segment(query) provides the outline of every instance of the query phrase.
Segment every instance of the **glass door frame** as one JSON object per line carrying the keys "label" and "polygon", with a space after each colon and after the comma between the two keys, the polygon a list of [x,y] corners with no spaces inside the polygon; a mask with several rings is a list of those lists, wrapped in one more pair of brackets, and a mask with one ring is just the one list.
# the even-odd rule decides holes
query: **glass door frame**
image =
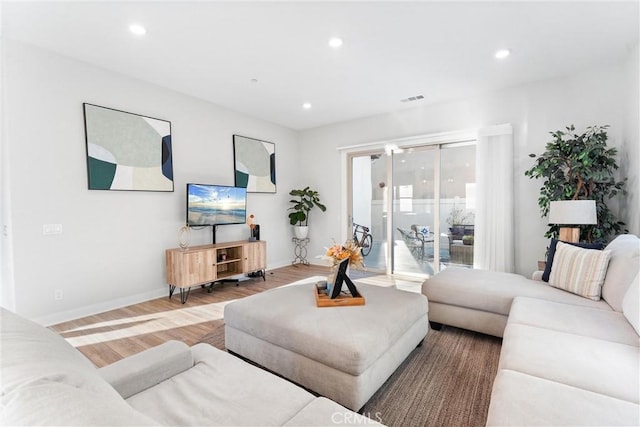
{"label": "glass door frame", "polygon": [[[424,147],[429,146],[438,146],[437,162],[434,166],[434,173],[438,173],[438,184],[434,190],[434,198],[437,194],[437,199],[434,203],[434,210],[437,203],[438,213],[440,208],[440,202],[439,198],[440,192],[440,157],[439,152],[443,144],[452,149],[456,145],[462,146],[476,143],[478,134],[476,129],[465,130],[424,135],[343,147],[338,147],[341,157],[343,183],[346,182],[347,188],[343,189],[342,220],[343,240],[350,239],[352,235],[353,201],[352,188],[352,158],[361,156],[383,154],[386,159],[387,177],[388,186],[393,187],[392,154],[394,150]],[[386,252],[387,262],[385,274],[396,275],[392,270],[393,217],[392,213],[393,205],[393,194],[387,200],[387,207],[386,239],[387,245]],[[434,264],[439,268],[439,252],[434,249]],[[434,219],[434,227],[440,225],[439,214]]]}

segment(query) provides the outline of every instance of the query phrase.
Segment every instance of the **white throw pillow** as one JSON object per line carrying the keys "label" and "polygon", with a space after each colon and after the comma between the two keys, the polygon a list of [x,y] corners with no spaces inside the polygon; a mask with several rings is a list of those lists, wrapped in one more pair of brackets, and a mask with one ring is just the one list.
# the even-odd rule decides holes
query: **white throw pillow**
{"label": "white throw pillow", "polygon": [[558,242],[555,256],[549,279],[549,285],[553,286],[584,297],[594,300],[600,300],[601,296],[601,290],[606,274],[608,264],[611,256],[611,252],[607,250],[584,249],[560,242]]}

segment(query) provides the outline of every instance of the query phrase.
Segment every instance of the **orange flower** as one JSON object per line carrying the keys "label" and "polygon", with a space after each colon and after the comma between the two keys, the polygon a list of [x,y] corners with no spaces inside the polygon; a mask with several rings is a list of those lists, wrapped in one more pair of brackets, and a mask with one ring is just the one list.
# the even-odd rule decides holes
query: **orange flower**
{"label": "orange flower", "polygon": [[361,249],[355,242],[349,240],[343,245],[335,244],[327,249],[325,255],[319,257],[332,261],[333,265],[336,265],[345,259],[349,258],[350,265],[357,269],[364,269],[364,264]]}

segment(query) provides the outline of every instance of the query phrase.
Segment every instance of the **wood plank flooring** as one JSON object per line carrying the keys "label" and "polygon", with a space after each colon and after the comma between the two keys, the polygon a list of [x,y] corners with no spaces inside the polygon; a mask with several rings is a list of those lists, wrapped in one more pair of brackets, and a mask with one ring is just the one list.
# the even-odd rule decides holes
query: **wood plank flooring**
{"label": "wood plank flooring", "polygon": [[[193,288],[186,304],[181,304],[178,292],[171,298],[165,297],[51,326],[52,329],[66,338],[97,366],[101,367],[169,340],[179,340],[191,345],[198,343],[206,336],[213,332],[211,321],[193,323],[189,321],[190,313],[199,307],[211,310],[211,320],[215,320],[217,314],[221,318],[224,302],[244,297],[312,276],[326,276],[329,271],[328,267],[297,265],[267,271],[266,281],[256,278],[243,282],[238,286],[232,283],[220,284],[216,285],[211,293],[199,287]],[[385,286],[392,286],[397,281],[393,277],[354,270],[349,275],[356,280],[365,278],[367,282]]]}

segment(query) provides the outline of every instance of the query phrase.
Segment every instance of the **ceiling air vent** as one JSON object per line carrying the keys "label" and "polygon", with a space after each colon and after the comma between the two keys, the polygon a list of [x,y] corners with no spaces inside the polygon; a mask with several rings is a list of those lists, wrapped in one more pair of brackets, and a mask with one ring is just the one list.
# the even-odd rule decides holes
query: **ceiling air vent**
{"label": "ceiling air vent", "polygon": [[424,96],[422,95],[416,95],[418,96],[413,96],[403,99],[399,100],[402,102],[409,102],[416,101],[424,99]]}

